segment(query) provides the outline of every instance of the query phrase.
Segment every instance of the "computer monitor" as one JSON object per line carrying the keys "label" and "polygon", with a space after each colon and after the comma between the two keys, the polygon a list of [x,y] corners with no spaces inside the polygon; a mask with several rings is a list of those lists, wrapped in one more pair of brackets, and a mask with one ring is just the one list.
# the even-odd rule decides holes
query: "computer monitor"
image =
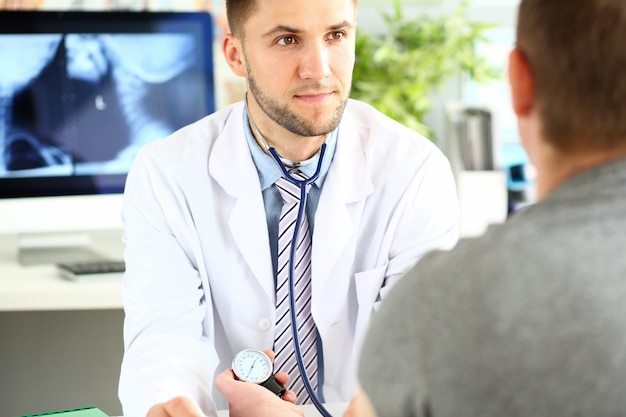
{"label": "computer monitor", "polygon": [[[213,112],[215,108],[212,17],[209,13],[72,11],[68,12],[38,11],[1,11],[0,16],[0,235],[13,234],[33,250],[20,252],[22,263],[37,263],[34,253],[68,257],[75,256],[77,251],[64,251],[64,241],[74,250],[78,241],[88,241],[77,235],[99,230],[121,229],[122,194],[127,172],[139,148]],[[36,243],[45,241],[43,249]]]}

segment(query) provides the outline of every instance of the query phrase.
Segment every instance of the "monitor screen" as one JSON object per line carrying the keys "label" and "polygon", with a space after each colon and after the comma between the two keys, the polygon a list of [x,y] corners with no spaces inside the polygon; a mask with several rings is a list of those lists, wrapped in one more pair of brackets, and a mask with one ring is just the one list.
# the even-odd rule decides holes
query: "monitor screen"
{"label": "monitor screen", "polygon": [[35,235],[121,228],[121,204],[126,175],[139,148],[215,111],[212,16],[205,12],[123,12],[89,11],[56,12],[50,11],[1,11],[0,16],[0,235]]}
{"label": "monitor screen", "polygon": [[211,17],[205,13],[78,12],[1,12],[0,17],[0,94],[0,198],[120,193],[123,189],[125,177],[138,148],[214,111]]}

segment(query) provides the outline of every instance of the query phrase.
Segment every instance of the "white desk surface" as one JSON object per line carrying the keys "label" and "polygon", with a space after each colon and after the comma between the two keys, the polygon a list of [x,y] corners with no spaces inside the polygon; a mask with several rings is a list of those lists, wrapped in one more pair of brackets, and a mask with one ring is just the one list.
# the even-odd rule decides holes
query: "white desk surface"
{"label": "white desk surface", "polygon": [[[1,236],[0,241],[0,311],[21,311],[118,309],[122,308],[121,289],[121,279],[113,278],[92,282],[73,282],[63,278],[58,274],[53,264],[45,264],[29,266],[24,266],[18,263],[16,236]],[[121,231],[105,232],[94,235],[94,249],[103,254],[119,259],[123,253],[123,245],[121,241]]]}

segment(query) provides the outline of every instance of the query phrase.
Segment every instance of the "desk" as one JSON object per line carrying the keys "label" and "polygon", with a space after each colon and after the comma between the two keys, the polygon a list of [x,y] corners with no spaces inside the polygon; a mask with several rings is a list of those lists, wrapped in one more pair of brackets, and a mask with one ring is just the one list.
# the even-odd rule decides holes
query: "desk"
{"label": "desk", "polygon": [[[0,415],[17,415],[95,404],[108,415],[119,415],[122,409],[116,394],[123,352],[122,329],[124,316],[121,298],[121,280],[75,283],[62,278],[51,264],[23,266],[18,263],[17,236],[0,236],[0,332],[3,336],[0,347]],[[121,231],[95,233],[92,239],[94,249],[103,255],[117,258],[122,256]]]}
{"label": "desk", "polygon": [[[17,236],[1,236],[0,241],[0,311],[33,311],[122,309],[121,279],[110,279],[101,281],[76,283],[63,278],[58,274],[54,265],[48,264],[29,266],[24,266],[18,263],[17,246]],[[113,258],[121,258],[123,254],[123,244],[121,240],[121,231],[101,231],[92,234],[93,249],[105,256],[109,256]]]}

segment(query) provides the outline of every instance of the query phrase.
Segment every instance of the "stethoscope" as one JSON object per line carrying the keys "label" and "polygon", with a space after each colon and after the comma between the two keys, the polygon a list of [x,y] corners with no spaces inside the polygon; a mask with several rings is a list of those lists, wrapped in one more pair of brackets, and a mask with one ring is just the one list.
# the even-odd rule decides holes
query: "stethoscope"
{"label": "stethoscope", "polygon": [[289,257],[289,274],[288,278],[289,286],[290,316],[291,328],[296,360],[305,388],[312,402],[321,415],[325,417],[333,417],[321,402],[312,386],[304,364],[303,356],[301,351],[299,337],[296,324],[297,322],[295,300],[295,281],[294,283],[296,249],[300,227],[303,220],[307,201],[307,188],[318,179],[321,172],[325,152],[327,147],[325,140],[321,145],[319,153],[319,157],[315,173],[310,177],[306,179],[299,179],[290,174],[285,165],[286,161],[281,157],[273,147],[269,146],[266,140],[257,127],[248,110],[246,95],[246,110],[251,127],[253,128],[258,138],[282,171],[284,178],[299,188],[300,192],[300,201]]}

